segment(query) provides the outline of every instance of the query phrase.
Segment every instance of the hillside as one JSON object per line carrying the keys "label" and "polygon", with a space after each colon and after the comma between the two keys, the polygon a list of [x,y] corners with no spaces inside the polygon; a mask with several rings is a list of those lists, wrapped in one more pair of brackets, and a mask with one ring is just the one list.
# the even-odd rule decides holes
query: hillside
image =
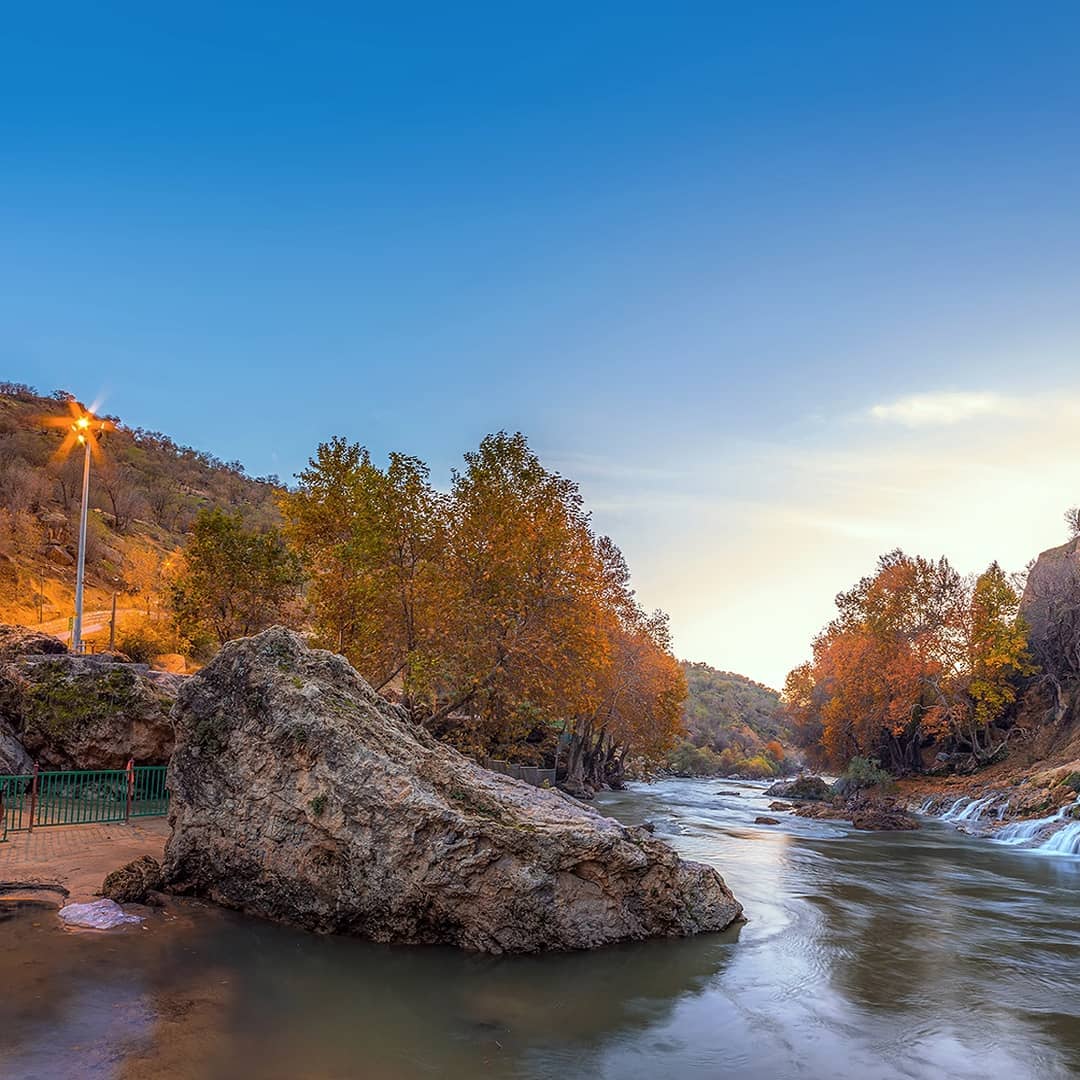
{"label": "hillside", "polygon": [[687,679],[688,695],[683,708],[683,716],[688,738],[672,755],[670,763],[675,771],[691,775],[734,774],[766,776],[786,771],[788,734],[778,692],[739,674],[717,670],[704,663],[684,662],[682,666]]}
{"label": "hillside", "polygon": [[[180,548],[190,525],[202,507],[218,507],[242,514],[251,524],[268,524],[278,519],[274,496],[280,484],[275,477],[251,478],[239,462],[222,462],[211,455],[177,443],[162,433],[122,425],[114,416],[116,430],[104,436],[100,456],[94,461],[90,489],[91,512],[88,522],[86,602],[88,638],[101,640],[114,593],[122,625],[158,617],[161,595],[172,557]],[[66,415],[71,395],[61,390],[47,397],[19,383],[0,382],[0,621],[41,627],[54,634],[66,630],[73,604],[82,458],[81,449],[62,460],[58,455],[65,432],[45,425],[46,418]]]}

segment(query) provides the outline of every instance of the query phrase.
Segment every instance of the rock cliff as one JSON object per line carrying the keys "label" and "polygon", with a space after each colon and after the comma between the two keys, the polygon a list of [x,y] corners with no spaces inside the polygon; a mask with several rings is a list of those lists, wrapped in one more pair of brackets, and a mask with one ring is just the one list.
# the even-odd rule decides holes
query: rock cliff
{"label": "rock cliff", "polygon": [[1080,678],[1080,536],[1067,543],[1041,553],[1029,572],[1021,604],[1021,613],[1029,625],[1029,647],[1041,668],[1056,679],[1068,681]]}
{"label": "rock cliff", "polygon": [[174,715],[178,743],[169,769],[171,831],[163,872],[167,888],[317,931],[352,933],[387,942],[441,943],[493,953],[588,948],[624,940],[719,931],[741,917],[741,908],[714,869],[681,859],[642,829],[627,828],[563,795],[489,772],[436,740],[372,690],[341,656],[308,648],[297,634],[276,628],[232,643],[181,689]]}

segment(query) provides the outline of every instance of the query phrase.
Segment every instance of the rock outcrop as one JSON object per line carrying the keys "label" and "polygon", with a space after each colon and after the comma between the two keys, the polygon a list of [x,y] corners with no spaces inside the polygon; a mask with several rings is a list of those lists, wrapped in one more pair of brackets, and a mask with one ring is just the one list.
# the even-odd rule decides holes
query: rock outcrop
{"label": "rock outcrop", "polygon": [[859,794],[845,799],[838,796],[827,802],[817,801],[805,802],[793,811],[796,816],[807,818],[850,822],[857,830],[872,831],[900,831],[915,830],[921,827],[919,820],[895,799]]}
{"label": "rock outcrop", "polygon": [[850,819],[855,829],[867,831],[907,831],[920,829],[921,825],[916,817],[894,799],[866,799],[860,801],[854,800],[848,804]]}
{"label": "rock outcrop", "polygon": [[1060,680],[1080,679],[1080,536],[1067,543],[1041,553],[1028,574],[1020,610],[1029,627],[1029,647],[1035,659],[1043,670]]}
{"label": "rock outcrop", "polygon": [[31,772],[34,764],[33,760],[15,734],[9,723],[0,716],[0,775],[23,775]]}
{"label": "rock outcrop", "polygon": [[169,769],[171,831],[163,871],[168,890],[201,896],[250,913],[324,932],[353,933],[384,942],[440,943],[493,953],[588,948],[624,940],[719,931],[741,917],[741,907],[713,868],[683,860],[643,829],[624,827],[566,796],[487,771],[436,740],[368,686],[341,656],[307,648],[299,636],[280,627],[228,644],[212,662],[183,686],[174,712],[178,742]]}
{"label": "rock outcrop", "polygon": [[69,769],[121,768],[132,757],[138,763],[165,763],[173,748],[173,731],[170,712],[183,677],[150,671],[148,667],[101,656],[69,654],[61,641],[18,628],[0,627],[0,770],[25,773],[34,760],[44,768]]}
{"label": "rock outcrop", "polygon": [[813,776],[802,776],[790,781],[780,781],[772,785],[763,793],[767,796],[788,799],[824,801],[832,798],[833,792],[828,783],[819,777]]}
{"label": "rock outcrop", "polygon": [[22,626],[0,624],[0,664],[25,655],[65,655],[68,651],[67,646],[56,637]]}

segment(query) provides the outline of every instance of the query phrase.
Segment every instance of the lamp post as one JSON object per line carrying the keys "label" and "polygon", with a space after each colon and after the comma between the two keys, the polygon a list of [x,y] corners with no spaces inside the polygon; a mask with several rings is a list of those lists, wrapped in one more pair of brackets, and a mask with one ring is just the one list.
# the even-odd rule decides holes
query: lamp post
{"label": "lamp post", "polygon": [[71,646],[74,652],[82,652],[83,599],[85,576],[86,547],[89,501],[89,486],[91,458],[97,451],[97,440],[105,431],[114,429],[113,421],[96,418],[92,411],[85,410],[73,399],[69,399],[70,416],[64,417],[49,417],[44,419],[44,424],[49,427],[67,429],[67,435],[53,460],[63,460],[75,446],[83,447],[84,454],[75,594],[75,609],[72,624]]}
{"label": "lamp post", "polygon": [[76,435],[78,443],[84,447],[84,453],[81,506],[75,594],[75,610],[71,643],[73,652],[82,653],[82,627],[86,537],[87,531],[89,486],[91,451],[91,437],[89,433],[89,417],[84,414],[78,418],[72,426],[72,430]]}

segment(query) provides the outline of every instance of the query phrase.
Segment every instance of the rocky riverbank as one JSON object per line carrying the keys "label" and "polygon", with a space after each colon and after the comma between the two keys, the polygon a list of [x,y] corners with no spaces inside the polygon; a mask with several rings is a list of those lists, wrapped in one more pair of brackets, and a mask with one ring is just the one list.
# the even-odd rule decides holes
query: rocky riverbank
{"label": "rocky riverbank", "polygon": [[777,782],[765,790],[765,795],[781,801],[770,802],[770,809],[776,812],[788,812],[796,816],[823,820],[848,821],[857,829],[867,831],[899,831],[914,830],[920,827],[918,820],[899,799],[873,790],[851,790],[850,785],[842,781],[831,784],[817,776],[801,776],[793,780]]}
{"label": "rocky riverbank", "polygon": [[961,778],[904,780],[899,785],[901,797],[909,810],[921,815],[936,817],[960,830],[1012,846],[1065,855],[1080,855],[1080,761],[1071,761],[1057,766],[1032,772],[997,770],[995,775],[979,775]]}

